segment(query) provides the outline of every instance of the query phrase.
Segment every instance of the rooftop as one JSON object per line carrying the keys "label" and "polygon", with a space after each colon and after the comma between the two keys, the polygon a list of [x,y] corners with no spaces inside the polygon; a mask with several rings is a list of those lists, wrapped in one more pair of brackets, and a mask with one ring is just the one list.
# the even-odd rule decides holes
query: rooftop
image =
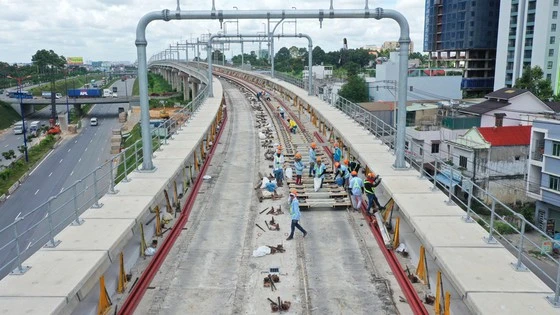
{"label": "rooftop", "polygon": [[529,91],[524,89],[508,88],[503,88],[498,90],[497,90],[490,93],[486,95],[486,98],[491,99],[509,100],[510,99],[522,94],[529,92]]}
{"label": "rooftop", "polygon": [[487,100],[481,103],[465,108],[458,109],[462,112],[474,114],[479,115],[481,115],[491,111],[494,110],[504,107],[510,104],[510,103],[506,101]]}
{"label": "rooftop", "polygon": [[531,126],[505,126],[503,127],[482,127],[478,128],[478,130],[485,140],[489,142],[494,146],[514,146],[529,145],[531,136]]}

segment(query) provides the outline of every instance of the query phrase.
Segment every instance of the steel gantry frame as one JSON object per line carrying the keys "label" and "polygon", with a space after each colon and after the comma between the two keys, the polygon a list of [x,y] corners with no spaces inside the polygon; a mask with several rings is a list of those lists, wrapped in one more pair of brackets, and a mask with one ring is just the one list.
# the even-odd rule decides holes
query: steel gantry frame
{"label": "steel gantry frame", "polygon": [[[307,38],[308,42],[308,65],[309,71],[311,71],[312,63],[312,52],[313,46],[311,37],[309,35],[300,33],[301,34],[287,35],[276,35],[279,39],[280,37],[293,38]],[[217,35],[212,35],[208,41],[207,47],[210,51],[211,55],[212,45],[214,39],[219,38],[262,38],[262,36],[258,35],[242,34],[238,35],[216,34]],[[308,95],[313,95],[312,82],[312,77],[309,72],[308,85]],[[212,75],[212,63],[211,58],[208,58],[208,74],[210,78]],[[212,82],[210,79],[208,84],[209,88],[209,97],[213,97]],[[272,61],[272,65],[275,63]]]}
{"label": "steel gantry frame", "polygon": [[[146,28],[153,21],[160,20],[164,21],[179,20],[218,20],[221,24],[226,19],[245,19],[252,20],[263,19],[267,20],[274,19],[318,19],[321,26],[324,19],[368,19],[372,18],[378,20],[388,18],[397,22],[400,29],[400,36],[398,41],[400,45],[399,52],[398,112],[397,140],[395,150],[396,159],[394,165],[394,169],[406,169],[405,154],[406,93],[407,89],[408,52],[410,43],[409,26],[407,19],[398,11],[380,8],[370,10],[367,1],[364,9],[346,9],[334,10],[332,1],[329,9],[305,10],[216,10],[213,2],[212,10],[182,11],[178,5],[176,10],[165,9],[161,11],[153,11],[146,14],[139,20],[136,31],[136,39],[135,44],[137,48],[138,71],[143,147],[143,158],[142,171],[155,171],[152,159],[152,146],[150,134],[149,117],[147,66],[146,47],[148,43],[146,39]],[[210,76],[209,81],[213,80]]]}

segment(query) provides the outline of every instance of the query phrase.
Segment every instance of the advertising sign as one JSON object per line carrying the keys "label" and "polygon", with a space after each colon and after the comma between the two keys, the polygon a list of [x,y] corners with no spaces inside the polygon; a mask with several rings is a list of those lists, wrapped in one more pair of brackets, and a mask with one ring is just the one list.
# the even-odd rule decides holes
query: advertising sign
{"label": "advertising sign", "polygon": [[83,57],[67,57],[67,64],[70,65],[83,65]]}

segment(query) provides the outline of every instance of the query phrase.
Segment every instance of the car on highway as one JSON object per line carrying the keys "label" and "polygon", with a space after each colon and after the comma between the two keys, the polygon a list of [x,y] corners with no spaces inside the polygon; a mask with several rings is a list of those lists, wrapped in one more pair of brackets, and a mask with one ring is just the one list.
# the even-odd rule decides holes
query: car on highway
{"label": "car on highway", "polygon": [[90,126],[98,126],[98,119],[96,117],[92,117],[90,120]]}

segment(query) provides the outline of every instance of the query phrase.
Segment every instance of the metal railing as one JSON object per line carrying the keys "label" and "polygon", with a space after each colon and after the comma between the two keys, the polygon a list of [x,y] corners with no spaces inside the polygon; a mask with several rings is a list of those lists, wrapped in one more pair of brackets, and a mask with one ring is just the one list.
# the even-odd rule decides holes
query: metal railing
{"label": "metal railing", "polygon": [[[421,178],[426,178],[433,183],[433,189],[439,189],[448,195],[448,204],[454,203],[461,207],[465,212],[463,219],[466,223],[477,222],[489,232],[484,241],[491,243],[499,242],[517,256],[516,262],[512,263],[512,267],[518,271],[527,270],[526,266],[554,290],[555,294],[546,299],[555,306],[560,306],[560,261],[552,254],[550,246],[554,247],[560,246],[560,242],[545,233],[519,213],[512,209],[486,190],[463,175],[461,171],[451,166],[437,155],[430,154],[424,150],[419,150],[423,144],[417,144],[411,137],[407,136],[408,148],[406,148],[406,159],[410,166],[418,170]],[[324,99],[332,106],[340,110],[369,131],[391,149],[394,150],[397,130],[360,106],[338,95],[325,95]],[[550,261],[553,272],[545,270],[542,266],[532,259],[531,254],[541,255]],[[438,174],[446,174],[446,178],[453,178],[449,187],[435,179]],[[431,175],[423,169],[428,165],[435,171]],[[464,198],[454,194],[458,189],[465,194]],[[529,230],[533,230],[536,237],[528,237]],[[533,239],[539,239],[544,242],[537,242]]]}
{"label": "metal railing", "polygon": [[[104,194],[116,194],[115,185],[120,182],[127,182],[129,173],[140,170],[143,161],[142,150],[142,140],[140,139],[76,182],[34,209],[17,217],[15,221],[0,230],[0,280],[9,274],[23,274],[29,267],[23,265],[24,261],[42,247],[55,247],[61,242],[56,239],[56,235],[69,225],[80,225],[83,221],[80,217],[88,208],[99,208],[103,206],[99,201]],[[193,112],[197,111],[208,95],[208,90],[205,86],[195,98],[180,110],[172,114],[171,117],[152,129],[153,152],[160,150],[168,143],[168,139],[179,130],[184,122],[191,117]],[[207,81],[207,76],[203,71],[196,72]]]}

